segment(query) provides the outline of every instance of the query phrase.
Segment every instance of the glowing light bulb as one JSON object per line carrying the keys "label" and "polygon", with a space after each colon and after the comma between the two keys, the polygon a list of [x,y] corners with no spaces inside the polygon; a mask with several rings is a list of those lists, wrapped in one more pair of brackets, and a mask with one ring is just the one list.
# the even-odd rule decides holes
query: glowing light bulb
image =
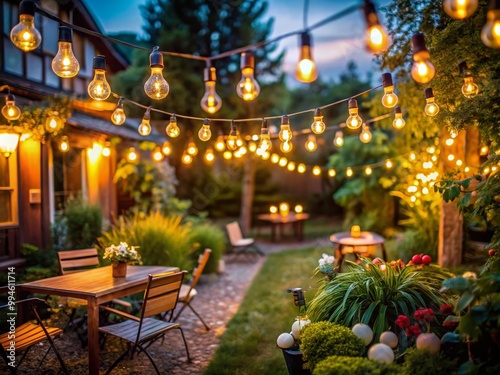
{"label": "glowing light bulb", "polygon": [[261,130],[260,141],[258,147],[258,148],[264,152],[269,151],[272,149],[272,143],[270,139],[270,136],[267,124],[267,120],[263,118]]}
{"label": "glowing light bulb", "polygon": [[266,151],[264,152],[263,152],[261,157],[263,160],[267,160],[269,159],[271,155],[270,152]]}
{"label": "glowing light bulb", "polygon": [[240,66],[241,68],[242,77],[238,84],[236,89],[238,96],[246,101],[250,101],[255,99],[259,95],[260,91],[260,87],[258,83],[255,79],[254,74],[255,62],[253,53],[249,51],[241,53],[241,62]]}
{"label": "glowing light bulb", "polygon": [[485,145],[480,148],[480,155],[483,156],[487,155],[489,151],[489,147],[486,145]]}
{"label": "glowing light bulb", "polygon": [[354,99],[350,99],[348,105],[349,116],[346,121],[346,123],[347,127],[351,129],[355,129],[359,128],[362,124],[362,120],[358,114],[358,105],[356,100]]}
{"label": "glowing light bulb", "polygon": [[59,118],[59,113],[53,110],[47,118],[45,124],[45,129],[50,133],[58,134],[57,133],[58,131],[64,127],[64,123],[60,117]]}
{"label": "glowing light bulb", "polygon": [[335,169],[331,168],[329,168],[327,174],[328,172],[328,176],[332,178],[336,176],[336,172]]}
{"label": "glowing light bulb", "polygon": [[234,121],[232,121],[231,126],[231,130],[229,135],[226,141],[226,146],[228,150],[234,151],[239,147],[238,144],[238,136],[236,128]]}
{"label": "glowing light bulb", "polygon": [[471,98],[476,97],[479,91],[479,87],[474,82],[472,77],[465,77],[464,80],[464,84],[462,87],[462,94],[467,98]]}
{"label": "glowing light bulb", "polygon": [[428,116],[434,116],[438,113],[440,108],[439,107],[435,102],[434,94],[433,93],[432,88],[426,88],[425,91],[426,103],[425,110],[424,108],[425,112]]}
{"label": "glowing light bulb", "polygon": [[280,146],[280,150],[284,153],[288,153],[288,152],[292,151],[293,147],[293,145],[291,141],[283,141],[285,142],[281,142]]}
{"label": "glowing light bulb", "polygon": [[222,100],[216,92],[216,71],[215,67],[208,67],[204,69],[205,93],[200,102],[202,109],[206,112],[210,114],[214,114],[221,108],[222,104]]}
{"label": "glowing light bulb", "polygon": [[313,152],[317,149],[317,145],[316,138],[313,134],[309,134],[311,135],[308,135],[308,138],[305,144],[306,151]]}
{"label": "glowing light bulb", "polygon": [[136,152],[134,147],[130,147],[128,152],[127,157],[128,162],[132,163],[138,160],[138,154]]}
{"label": "glowing light bulb", "polygon": [[65,152],[69,151],[70,146],[69,145],[69,140],[67,136],[62,136],[59,144],[59,148],[61,152]]}
{"label": "glowing light bulb", "polygon": [[453,145],[454,141],[452,138],[447,138],[449,139],[446,139],[445,143],[448,147],[449,146]]}
{"label": "glowing light bulb", "polygon": [[276,214],[278,211],[278,207],[273,205],[274,206],[270,206],[270,213],[272,214]]}
{"label": "glowing light bulb", "polygon": [[463,165],[463,161],[459,159],[456,160],[456,165],[458,166],[462,166]]}
{"label": "glowing light bulb", "polygon": [[181,159],[182,163],[187,165],[192,163],[193,159],[193,157],[189,154],[185,152],[184,152]]}
{"label": "glowing light bulb", "polygon": [[393,127],[398,130],[403,128],[404,127],[406,123],[404,119],[403,118],[402,111],[400,107],[396,107],[395,110],[395,117],[393,121]]}
{"label": "glowing light bulb", "polygon": [[220,152],[224,151],[226,147],[225,140],[224,141],[224,136],[223,134],[219,134],[219,135],[217,138],[215,145],[215,149]]}
{"label": "glowing light bulb", "polygon": [[466,18],[470,16],[477,10],[478,6],[478,0],[445,0],[443,3],[443,7],[446,13],[451,17],[455,19],[462,19]]}
{"label": "glowing light bulb", "polygon": [[210,121],[207,117],[206,119],[205,117],[204,122],[198,133],[198,136],[200,140],[204,141],[208,141],[211,137],[212,133],[210,127]]}
{"label": "glowing light bulb", "polygon": [[164,159],[164,155],[161,148],[158,146],[153,150],[152,155],[152,159],[157,162],[159,162],[163,160]]}
{"label": "glowing light bulb", "polygon": [[194,156],[197,155],[198,151],[198,149],[196,145],[193,140],[192,138],[188,143],[186,151],[188,155]]}
{"label": "glowing light bulb", "polygon": [[292,140],[293,134],[291,130],[288,116],[284,115],[282,117],[280,130],[279,135],[279,139],[283,142]]}
{"label": "glowing light bulb", "polygon": [[213,149],[210,147],[208,147],[204,155],[204,160],[208,163],[214,162],[215,156]]}
{"label": "glowing light bulb", "polygon": [[370,127],[365,124],[363,124],[363,127],[361,132],[359,136],[360,141],[364,143],[368,143],[371,141],[372,137],[372,133],[370,131]]}
{"label": "glowing light bulb", "polygon": [[151,125],[150,124],[150,106],[146,111],[138,128],[138,131],[141,136],[146,136],[150,134],[152,129]]}
{"label": "glowing light bulb", "polygon": [[425,37],[423,33],[418,33],[413,35],[411,39],[411,44],[413,53],[413,57],[414,63],[412,67],[411,74],[413,78],[416,82],[424,84],[430,82],[433,78],[435,74],[435,69],[433,65],[429,60],[430,59],[430,55],[425,45]]}
{"label": "glowing light bulb", "polygon": [[19,23],[12,28],[10,34],[10,39],[15,46],[25,52],[33,51],[39,46],[42,40],[41,35],[34,25],[34,16],[36,7],[34,1],[28,0],[22,0],[19,6]]}
{"label": "glowing light bulb", "polygon": [[301,163],[297,166],[297,171],[302,174],[306,172],[306,168],[305,164]]}
{"label": "glowing light bulb", "polygon": [[321,175],[321,168],[318,166],[314,166],[312,170],[312,172],[314,176],[318,176]]}
{"label": "glowing light bulb", "polygon": [[412,161],[416,160],[416,157],[415,153],[412,152],[409,157],[411,161],[412,159]]}
{"label": "glowing light bulb", "polygon": [[167,140],[166,142],[165,140],[162,146],[162,151],[165,156],[167,156],[171,155],[172,151],[172,148],[170,142]]}
{"label": "glowing light bulb", "polygon": [[483,42],[487,47],[494,48],[500,48],[500,2],[495,0],[491,0],[487,14],[487,21],[481,32],[481,38]]}
{"label": "glowing light bulb", "polygon": [[394,92],[394,87],[391,73],[384,73],[382,76],[382,80],[384,92],[384,96],[382,98],[382,104],[387,108],[391,108],[395,107],[398,102],[398,98],[396,94]]}
{"label": "glowing light bulb", "polygon": [[366,175],[371,175],[372,173],[373,172],[371,167],[369,166],[367,166],[364,171]]}
{"label": "glowing light bulb", "polygon": [[294,171],[296,169],[296,165],[295,162],[292,161],[288,163],[287,168],[288,171]]}
{"label": "glowing light bulb", "polygon": [[294,209],[295,213],[299,214],[303,213],[303,206],[299,204],[295,206]]}
{"label": "glowing light bulb", "polygon": [[377,54],[381,53],[386,50],[390,43],[390,39],[385,29],[379,22],[374,4],[370,1],[365,1],[364,10],[367,27],[365,39],[365,43],[368,50],[373,53]]}
{"label": "glowing light bulb", "polygon": [[105,157],[109,157],[111,154],[111,144],[109,141],[105,143],[104,146],[101,151],[103,156]]}
{"label": "glowing light bulb", "polygon": [[352,177],[353,175],[353,171],[351,167],[348,167],[346,170],[346,176],[348,177]]}
{"label": "glowing light bulb", "polygon": [[180,134],[180,129],[177,124],[176,115],[174,114],[170,117],[170,121],[166,128],[166,133],[170,138],[174,138],[179,136]]}
{"label": "glowing light bulb", "polygon": [[323,116],[319,108],[316,108],[314,114],[314,121],[311,125],[311,130],[316,134],[320,134],[324,132],[326,127],[325,123],[323,121]]}
{"label": "glowing light bulb", "polygon": [[451,129],[450,131],[450,135],[452,139],[456,138],[458,135],[458,131],[455,129]]}
{"label": "glowing light bulb", "polygon": [[393,166],[393,164],[391,160],[387,160],[385,164],[385,166],[387,169],[391,169]]}
{"label": "glowing light bulb", "polygon": [[110,96],[111,90],[109,83],[107,82],[105,73],[106,69],[106,60],[104,56],[95,56],[93,59],[93,65],[94,75],[93,80],[89,83],[88,88],[88,93],[91,98],[95,100],[105,100]]}
{"label": "glowing light bulb", "polygon": [[223,156],[225,160],[229,160],[232,159],[233,155],[231,151],[225,151],[223,154]]}
{"label": "glowing light bulb", "polygon": [[169,86],[168,82],[164,79],[163,74],[163,70],[164,66],[163,61],[163,54],[159,51],[159,47],[155,46],[152,52],[149,57],[150,61],[151,74],[149,78],[144,85],[144,90],[148,97],[152,99],[159,100],[164,99],[168,95],[169,91]]}
{"label": "glowing light bulb", "polygon": [[344,144],[343,132],[339,130],[340,131],[336,131],[335,136],[333,143],[334,145],[338,147],[342,147]]}
{"label": "glowing light bulb", "polygon": [[279,162],[280,158],[278,154],[272,153],[274,154],[272,154],[270,159],[273,164],[275,164]]}
{"label": "glowing light bulb", "polygon": [[254,152],[256,152],[257,148],[257,144],[254,142],[250,142],[248,145],[248,150],[253,153]]}
{"label": "glowing light bulb", "polygon": [[465,167],[464,170],[464,172],[469,172],[470,170],[470,168],[469,167]]}
{"label": "glowing light bulb", "polygon": [[288,161],[286,157],[281,157],[279,160],[278,165],[282,167],[285,167],[287,165]]}
{"label": "glowing light bulb", "polygon": [[118,126],[123,124],[126,120],[126,116],[123,107],[123,99],[121,96],[114,111],[111,116],[111,120],[114,124]]}
{"label": "glowing light bulb", "polygon": [[453,154],[449,154],[448,156],[448,160],[451,161],[452,161],[456,158],[455,157]]}
{"label": "glowing light bulb", "polygon": [[238,150],[238,151],[241,155],[245,155],[248,151],[246,147],[245,146],[241,146]]}
{"label": "glowing light bulb", "polygon": [[436,150],[435,147],[431,146],[427,148],[426,151],[431,154],[435,153]]}
{"label": "glowing light bulb", "polygon": [[74,55],[72,49],[72,29],[62,26],[59,29],[59,34],[58,51],[51,64],[53,70],[56,75],[62,78],[68,78],[75,77],[78,73],[80,69],[80,65],[78,61]]}
{"label": "glowing light bulb", "polygon": [[295,76],[298,81],[305,83],[311,83],[317,79],[317,74],[316,65],[313,59],[312,54],[312,41],[310,36],[306,31],[300,35],[301,37],[300,58],[296,69]]}
{"label": "glowing light bulb", "polygon": [[6,97],[6,103],[4,107],[3,105],[1,112],[4,117],[8,120],[11,121],[19,119],[19,118],[21,114],[20,108],[16,106],[15,100],[15,96],[9,93],[8,93]]}

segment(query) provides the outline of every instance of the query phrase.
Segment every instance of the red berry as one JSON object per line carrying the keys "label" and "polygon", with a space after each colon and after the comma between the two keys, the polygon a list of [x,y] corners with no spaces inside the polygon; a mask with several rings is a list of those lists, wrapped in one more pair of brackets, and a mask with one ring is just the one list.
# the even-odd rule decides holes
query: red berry
{"label": "red berry", "polygon": [[422,256],[421,256],[417,254],[412,257],[412,262],[413,264],[418,265],[422,263]]}
{"label": "red berry", "polygon": [[424,255],[421,260],[424,265],[429,265],[431,263],[432,259],[429,255]]}
{"label": "red berry", "polygon": [[489,256],[494,256],[496,252],[494,249],[490,249],[488,252]]}

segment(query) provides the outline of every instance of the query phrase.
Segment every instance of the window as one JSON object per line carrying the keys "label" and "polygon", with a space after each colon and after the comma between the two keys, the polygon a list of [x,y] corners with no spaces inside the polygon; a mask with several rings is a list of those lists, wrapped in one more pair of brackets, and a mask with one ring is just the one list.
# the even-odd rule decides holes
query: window
{"label": "window", "polygon": [[65,153],[61,152],[57,147],[53,147],[53,176],[54,208],[56,214],[63,210],[67,202],[68,198],[76,197],[82,194],[82,189],[83,183],[82,179],[83,169],[83,154],[84,150],[76,147],[71,147],[69,151]]}
{"label": "window", "polygon": [[17,176],[16,169],[17,165],[15,153],[10,158],[6,158],[0,155],[0,226],[17,224]]}

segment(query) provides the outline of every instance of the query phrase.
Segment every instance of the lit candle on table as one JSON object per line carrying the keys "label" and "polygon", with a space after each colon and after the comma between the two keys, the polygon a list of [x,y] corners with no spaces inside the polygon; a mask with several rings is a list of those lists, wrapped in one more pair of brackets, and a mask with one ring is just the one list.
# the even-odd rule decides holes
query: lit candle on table
{"label": "lit candle on table", "polygon": [[351,228],[351,237],[355,238],[359,238],[361,233],[360,226],[356,225],[353,225]]}
{"label": "lit candle on table", "polygon": [[296,205],[294,209],[294,210],[296,214],[300,214],[303,213],[303,206],[299,204],[300,205]]}
{"label": "lit candle on table", "polygon": [[286,217],[290,214],[289,213],[290,208],[288,203],[284,202],[279,204],[279,211],[281,215],[281,216]]}

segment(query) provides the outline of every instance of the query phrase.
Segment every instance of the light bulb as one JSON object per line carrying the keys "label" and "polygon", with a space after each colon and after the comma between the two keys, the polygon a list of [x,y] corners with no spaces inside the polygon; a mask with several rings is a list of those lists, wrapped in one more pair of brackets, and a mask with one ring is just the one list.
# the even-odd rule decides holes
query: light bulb
{"label": "light bulb", "polygon": [[255,99],[259,95],[260,91],[260,87],[258,83],[255,79],[254,74],[255,62],[253,53],[248,51],[241,54],[241,69],[242,77],[238,84],[236,89],[238,96],[246,101],[250,101]]}
{"label": "light bulb", "polygon": [[208,118],[204,118],[204,123],[200,129],[198,133],[199,139],[203,141],[208,141],[211,137],[212,133],[210,127],[210,121]]}
{"label": "light bulb", "polygon": [[479,87],[474,83],[473,78],[470,76],[464,78],[464,85],[462,86],[462,90],[461,90],[464,97],[469,98],[469,99],[474,97],[477,96],[477,95],[479,91]]}
{"label": "light bulb", "polygon": [[214,114],[220,109],[222,105],[222,101],[218,94],[217,94],[215,90],[216,86],[216,71],[215,67],[208,67],[204,69],[205,93],[200,102],[202,109],[206,112],[210,114]]}
{"label": "light bulb", "polygon": [[162,151],[165,156],[167,156],[171,155],[172,151],[172,148],[170,142],[167,140],[166,142],[165,140],[162,146]]}
{"label": "light bulb", "polygon": [[126,116],[123,107],[123,99],[121,96],[114,111],[111,116],[111,121],[116,125],[121,125],[125,122],[126,118]]}
{"label": "light bulb", "polygon": [[186,151],[189,155],[193,156],[197,155],[198,151],[198,149],[196,145],[193,140],[192,138],[188,143]]}
{"label": "light bulb", "polygon": [[313,59],[312,54],[312,43],[310,35],[306,31],[300,35],[301,37],[300,58],[296,69],[295,76],[298,81],[305,83],[311,83],[317,79],[317,74],[316,65]]}
{"label": "light bulb", "polygon": [[232,159],[233,155],[231,151],[226,150],[225,152],[224,150],[223,156],[225,160],[229,160]]}
{"label": "light bulb", "polygon": [[182,163],[188,165],[186,164],[190,164],[193,160],[193,157],[187,153],[185,151],[184,154],[183,154],[181,159]]}
{"label": "light bulb", "polygon": [[382,98],[382,102],[383,106],[387,108],[391,108],[395,107],[398,102],[398,98],[396,94],[394,92],[394,87],[391,73],[384,73],[382,76],[382,81],[384,92],[384,94]]}
{"label": "light bulb", "polygon": [[369,166],[368,165],[365,169],[365,174],[367,175],[371,175],[372,173],[372,168]]}
{"label": "light bulb", "polygon": [[34,16],[36,7],[34,2],[30,0],[22,0],[19,6],[19,23],[12,28],[10,34],[10,39],[15,46],[25,52],[33,51],[39,46],[42,40],[41,34],[36,28],[34,24]]}
{"label": "light bulb", "polygon": [[106,69],[106,61],[105,56],[95,56],[93,59],[93,63],[94,75],[93,80],[89,83],[88,88],[88,93],[91,98],[95,100],[106,100],[109,96],[111,92],[111,89],[108,82],[107,82],[105,73]]}
{"label": "light bulb", "polygon": [[56,75],[62,78],[68,78],[75,77],[78,73],[80,69],[80,65],[73,52],[72,47],[73,40],[72,39],[72,30],[68,27],[61,26],[59,28],[58,51],[56,55],[53,59],[51,65],[53,70]]}
{"label": "light bulb", "polygon": [[336,172],[335,169],[331,168],[329,169],[328,170],[328,176],[330,177],[334,177],[336,176]]}
{"label": "light bulb", "polygon": [[311,130],[316,134],[320,134],[324,132],[326,127],[324,122],[323,121],[323,116],[319,108],[316,108],[314,114],[314,121],[311,125]]}
{"label": "light bulb", "polygon": [[290,124],[288,116],[284,115],[282,117],[280,130],[279,134],[279,138],[282,142],[289,141],[292,139],[293,135],[290,126]]}
{"label": "light bulb", "polygon": [[238,136],[235,124],[234,125],[234,121],[232,121],[231,126],[231,130],[226,142],[227,149],[233,151],[234,151],[239,147],[237,143],[238,139]]}
{"label": "light bulb", "polygon": [[269,151],[264,151],[266,152],[262,152],[261,158],[264,160],[268,160],[269,159],[271,155]]}
{"label": "light bulb", "polygon": [[433,93],[432,88],[426,88],[425,90],[426,104],[425,109],[425,113],[429,116],[434,116],[438,113],[440,108],[439,107],[435,102],[434,96]]}
{"label": "light bulb", "polygon": [[308,134],[308,138],[305,144],[306,151],[313,152],[317,149],[317,145],[316,138],[314,135],[310,134],[309,136]]}
{"label": "light bulb", "polygon": [[341,131],[336,131],[335,136],[333,143],[334,145],[338,147],[342,147],[344,144],[343,132]]}
{"label": "light bulb", "polygon": [[395,108],[395,117],[393,121],[393,127],[398,130],[403,128],[404,127],[406,123],[403,117],[401,108],[399,106]]}
{"label": "light bulb", "polygon": [[363,124],[363,127],[361,132],[359,136],[360,141],[364,143],[368,143],[371,141],[372,137],[372,133],[370,131],[370,127],[365,124]]}
{"label": "light bulb", "polygon": [[301,163],[297,166],[297,171],[302,174],[303,173],[305,173],[306,169],[306,168],[305,164]]}
{"label": "light bulb", "polygon": [[270,159],[273,164],[275,164],[279,162],[280,158],[278,154],[272,153],[274,154],[272,154]]}
{"label": "light bulb", "polygon": [[446,13],[451,17],[455,19],[464,19],[470,16],[477,10],[478,6],[478,0],[444,0],[443,7]]}
{"label": "light bulb", "polygon": [[153,150],[152,155],[152,159],[157,162],[159,162],[163,160],[164,159],[164,155],[161,148],[158,146]]}
{"label": "light bulb", "polygon": [[318,176],[321,174],[321,168],[318,166],[314,166],[312,170],[313,175]]}
{"label": "light bulb", "polygon": [[430,59],[430,55],[425,45],[425,37],[423,33],[418,33],[413,35],[411,39],[411,45],[413,53],[413,57],[414,63],[412,67],[411,72],[412,77],[416,82],[424,84],[430,82],[433,78],[435,74],[435,69],[433,65],[429,60]]}
{"label": "light bulb", "polygon": [[280,146],[280,150],[284,153],[288,153],[288,152],[292,151],[293,147],[293,145],[291,141],[283,141],[285,142],[281,142]]}
{"label": "light bulb", "polygon": [[55,111],[52,111],[45,121],[45,128],[47,132],[57,134],[57,130],[58,131],[64,127],[64,124],[62,120],[59,116],[59,113]]}
{"label": "light bulb", "polygon": [[213,150],[210,146],[206,151],[204,155],[204,158],[206,162],[210,163],[214,161],[215,157],[215,155]]}
{"label": "light bulb", "polygon": [[108,142],[105,142],[105,144],[101,151],[103,156],[105,157],[109,157],[111,154],[111,144],[108,140]]}
{"label": "light bulb", "polygon": [[350,99],[348,103],[348,106],[349,116],[346,121],[346,123],[347,127],[351,129],[355,129],[359,128],[362,124],[362,120],[358,114],[358,105],[356,100],[354,99]]}
{"label": "light bulb", "polygon": [[272,148],[272,143],[270,139],[270,136],[269,131],[267,125],[267,120],[263,119],[262,123],[260,139],[258,147],[262,152],[270,151]]}
{"label": "light bulb", "polygon": [[179,136],[180,134],[180,130],[177,124],[176,116],[177,115],[173,114],[170,119],[170,121],[167,127],[166,128],[166,133],[170,138],[174,138]]}
{"label": "light bulb", "polygon": [[69,141],[67,136],[62,136],[59,144],[59,148],[61,152],[65,152],[69,151]]}
{"label": "light bulb", "polygon": [[367,27],[365,39],[366,46],[369,51],[375,54],[379,54],[386,50],[390,43],[390,39],[385,29],[379,22],[374,4],[370,1],[365,1],[364,10]]}
{"label": "light bulb", "polygon": [[391,169],[393,166],[393,164],[391,160],[387,160],[385,164],[385,166],[387,169]]}
{"label": "light bulb", "polygon": [[254,142],[250,142],[248,145],[248,150],[251,152],[256,152],[257,148],[257,144]]}
{"label": "light bulb", "polygon": [[286,157],[281,157],[279,160],[278,165],[282,167],[285,167],[287,165],[288,161]]}
{"label": "light bulb", "polygon": [[352,168],[350,167],[349,166],[346,170],[346,176],[348,177],[352,177],[354,173],[353,172]]}
{"label": "light bulb", "polygon": [[215,145],[215,149],[220,152],[222,152],[225,150],[226,146],[223,133],[218,135]]}
{"label": "light bulb", "polygon": [[238,151],[241,155],[245,155],[248,151],[246,147],[245,146],[241,146],[238,150]]}
{"label": "light bulb", "polygon": [[15,96],[9,93],[6,97],[6,103],[4,107],[3,105],[1,112],[4,117],[8,120],[11,121],[19,119],[19,118],[21,114],[20,108],[16,106],[15,100]]}
{"label": "light bulb", "polygon": [[294,171],[296,169],[296,165],[295,162],[292,161],[288,163],[287,166],[287,170],[290,171]]}
{"label": "light bulb", "polygon": [[148,107],[146,111],[138,128],[138,131],[141,136],[146,136],[150,134],[152,129],[150,123],[150,107]]}
{"label": "light bulb", "polygon": [[134,147],[130,147],[128,152],[127,154],[127,158],[128,162],[132,163],[138,160],[138,154],[136,152]]}
{"label": "light bulb", "polygon": [[500,48],[500,1],[496,0],[490,0],[489,9],[487,13],[487,21],[481,32],[481,38],[483,42],[487,47],[494,48]]}
{"label": "light bulb", "polygon": [[157,100],[163,99],[168,95],[169,91],[169,85],[163,76],[162,72],[164,67],[163,60],[163,54],[159,51],[159,47],[155,46],[152,52],[149,57],[150,61],[151,74],[149,78],[144,85],[144,90],[148,97]]}

